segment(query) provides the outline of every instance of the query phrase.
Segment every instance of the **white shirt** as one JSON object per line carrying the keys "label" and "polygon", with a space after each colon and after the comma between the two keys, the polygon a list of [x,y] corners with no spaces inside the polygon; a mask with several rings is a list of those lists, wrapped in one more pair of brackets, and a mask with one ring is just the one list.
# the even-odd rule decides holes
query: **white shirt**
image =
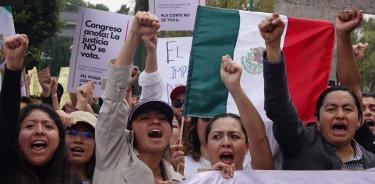
{"label": "white shirt", "polygon": [[[184,159],[185,163],[184,174],[184,178],[188,179],[193,177],[197,175],[198,173],[198,169],[207,169],[211,168],[211,164],[210,161],[207,160],[202,157],[201,156],[200,161],[196,161],[190,156],[185,156]],[[249,153],[248,152],[245,156],[243,164],[243,169],[246,170],[252,170],[251,162],[251,158]]]}

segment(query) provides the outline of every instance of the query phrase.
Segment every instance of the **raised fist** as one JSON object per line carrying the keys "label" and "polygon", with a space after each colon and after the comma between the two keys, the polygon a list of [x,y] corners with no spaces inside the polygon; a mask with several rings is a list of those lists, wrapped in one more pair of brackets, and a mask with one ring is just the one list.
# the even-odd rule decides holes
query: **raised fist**
{"label": "raised fist", "polygon": [[358,10],[354,8],[350,10],[343,10],[338,12],[336,16],[336,31],[341,32],[348,34],[350,34],[355,28],[359,26],[363,18],[363,15],[361,10]]}
{"label": "raised fist", "polygon": [[145,35],[149,35],[156,34],[160,26],[160,24],[156,16],[150,12],[138,11],[134,17],[132,27],[132,32],[136,34],[140,38]]}
{"label": "raised fist", "polygon": [[265,41],[266,45],[276,45],[276,44],[280,45],[281,36],[282,36],[284,29],[285,25],[283,21],[281,19],[278,14],[272,14],[272,16],[269,16],[262,20],[258,25],[259,30],[261,34],[261,35]]}
{"label": "raised fist", "polygon": [[6,58],[6,66],[9,70],[16,71],[21,70],[23,66],[24,57],[27,51],[29,41],[27,36],[24,34],[18,34],[7,37],[4,43],[4,50]]}

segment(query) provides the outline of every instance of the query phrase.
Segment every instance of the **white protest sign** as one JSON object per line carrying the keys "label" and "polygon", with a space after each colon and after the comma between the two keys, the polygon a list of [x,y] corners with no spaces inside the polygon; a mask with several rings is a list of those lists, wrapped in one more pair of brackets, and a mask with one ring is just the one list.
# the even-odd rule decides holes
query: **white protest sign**
{"label": "white protest sign", "polygon": [[176,86],[181,85],[186,85],[188,69],[189,59],[192,41],[192,37],[177,37],[173,38],[158,38],[157,55],[159,72],[160,72],[163,82],[163,94],[162,101],[170,102],[169,96],[171,92]]}
{"label": "white protest sign", "polygon": [[225,179],[220,171],[212,171],[199,173],[193,178],[183,181],[182,184],[205,184],[209,183],[232,184],[302,184],[351,184],[355,183],[366,184],[371,184],[375,183],[375,173],[368,171],[287,171],[275,170],[271,171],[263,170],[244,170],[240,171],[234,171],[234,177],[230,179]]}
{"label": "white protest sign", "polygon": [[159,19],[161,25],[160,30],[163,31],[192,31],[194,27],[195,16],[196,14],[197,6],[200,5],[205,6],[205,0],[149,0],[149,10],[155,14]]}
{"label": "white protest sign", "polygon": [[5,37],[15,34],[15,30],[14,26],[13,19],[10,7],[4,7],[0,6],[0,42],[0,46],[2,43],[4,39],[5,41]]}
{"label": "white protest sign", "polygon": [[[13,19],[10,7],[4,7],[0,6],[0,70],[3,70],[3,68],[5,64],[3,63],[5,59],[4,60],[5,55],[3,47],[3,43],[4,43],[6,37],[15,34],[15,30],[14,26]],[[0,90],[1,90],[3,74],[4,73],[0,72]],[[24,86],[21,88],[24,89]]]}
{"label": "white protest sign", "polygon": [[68,88],[70,92],[75,92],[79,86],[91,80],[95,83],[95,87],[94,96],[101,96],[104,90],[103,82],[106,77],[107,69],[107,64],[111,59],[116,58],[126,38],[131,26],[132,18],[131,16],[86,8],[80,8],[77,19],[76,30],[70,62],[70,68],[68,84]]}

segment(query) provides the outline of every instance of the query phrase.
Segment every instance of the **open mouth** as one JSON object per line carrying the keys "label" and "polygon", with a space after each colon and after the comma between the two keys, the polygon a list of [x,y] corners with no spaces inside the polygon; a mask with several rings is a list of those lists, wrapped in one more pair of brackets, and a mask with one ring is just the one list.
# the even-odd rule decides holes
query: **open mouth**
{"label": "open mouth", "polygon": [[74,147],[70,149],[72,151],[70,152],[79,153],[83,153],[84,151],[84,149],[80,147]]}
{"label": "open mouth", "polygon": [[161,138],[163,134],[161,130],[157,129],[152,129],[148,132],[148,136],[151,138]]}
{"label": "open mouth", "polygon": [[36,140],[38,141],[33,141],[31,145],[31,148],[34,150],[42,150],[47,148],[47,144],[46,142],[41,140]]}
{"label": "open mouth", "polygon": [[219,155],[221,156],[219,157],[221,162],[222,162],[229,165],[233,163],[234,157],[232,153],[228,152],[223,152]]}
{"label": "open mouth", "polygon": [[346,131],[347,129],[347,125],[343,123],[335,123],[332,127],[333,130],[338,131]]}
{"label": "open mouth", "polygon": [[365,118],[364,123],[366,123],[371,127],[375,126],[375,121],[374,121],[370,119],[366,119]]}

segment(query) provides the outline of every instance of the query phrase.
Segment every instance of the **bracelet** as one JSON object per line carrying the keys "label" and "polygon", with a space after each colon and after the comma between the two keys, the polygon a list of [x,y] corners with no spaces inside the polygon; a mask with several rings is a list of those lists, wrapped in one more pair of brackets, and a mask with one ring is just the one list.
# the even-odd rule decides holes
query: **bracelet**
{"label": "bracelet", "polygon": [[52,95],[52,97],[56,97],[57,95],[57,93],[56,93]]}

